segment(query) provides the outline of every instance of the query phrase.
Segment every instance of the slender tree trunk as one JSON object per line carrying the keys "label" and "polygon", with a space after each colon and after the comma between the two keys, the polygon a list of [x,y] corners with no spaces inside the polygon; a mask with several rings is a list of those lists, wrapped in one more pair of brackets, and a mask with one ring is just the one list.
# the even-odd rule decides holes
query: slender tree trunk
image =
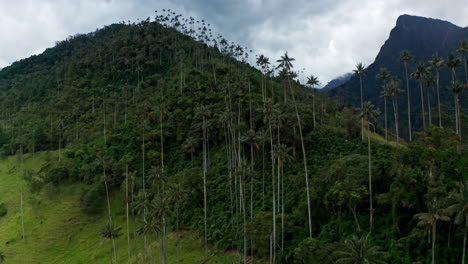
{"label": "slender tree trunk", "polygon": [[369,191],[370,213],[370,228],[372,231],[373,225],[373,211],[374,213],[373,204],[373,200],[372,183],[372,179],[371,152],[370,130],[370,121],[368,121],[368,173],[369,177],[368,181]]}
{"label": "slender tree trunk", "polygon": [[21,166],[21,179],[20,184],[21,188],[20,193],[20,204],[21,216],[22,234],[22,240],[26,239],[25,238],[25,234],[24,217],[24,206],[23,187],[23,182],[22,184],[24,177],[24,170],[23,151],[23,147],[24,146],[20,145],[20,156],[21,162],[20,160]]}
{"label": "slender tree trunk", "polygon": [[275,186],[275,179],[274,174],[275,176],[274,168],[275,168],[274,164],[275,162],[273,150],[273,137],[272,132],[271,121],[269,120],[270,141],[270,147],[271,159],[272,167],[271,165],[272,171],[272,204],[273,216],[272,223],[273,221],[272,246],[272,255],[273,255],[272,259],[272,263],[276,263],[276,215]]}
{"label": "slender tree trunk", "polygon": [[468,85],[468,69],[467,64],[466,55],[463,55],[464,66],[465,72],[466,85]]}
{"label": "slender tree trunk", "polygon": [[290,87],[292,98],[295,109],[296,116],[298,124],[300,136],[302,150],[304,167],[306,186],[306,191],[308,211],[308,221],[309,237],[312,238],[312,234],[311,205],[310,199],[309,182],[306,151],[303,136],[302,128],[301,119],[299,115],[298,107],[296,103],[293,89],[290,81],[288,77],[288,82]]}
{"label": "slender tree trunk", "polygon": [[431,263],[434,264],[435,264],[435,249],[436,233],[436,223],[433,223],[432,226],[432,247],[431,245],[432,250],[432,254]]}
{"label": "slender tree trunk", "polygon": [[385,142],[388,143],[388,137],[387,122],[387,98],[385,95],[384,99],[384,103],[385,125]]}
{"label": "slender tree trunk", "polygon": [[[363,94],[362,79],[362,75],[358,76],[360,77],[360,94],[361,106],[361,110],[363,106]],[[361,139],[364,140],[364,120],[365,119],[361,118]]]}
{"label": "slender tree trunk", "polygon": [[129,215],[129,207],[130,201],[129,196],[129,192],[128,173],[128,165],[126,165],[126,188],[126,221],[127,231],[127,235],[128,259],[128,264],[132,263],[131,262],[130,235]]}
{"label": "slender tree trunk", "polygon": [[[106,195],[108,211],[109,223],[111,226],[113,222],[112,221],[111,209],[110,202],[108,186],[107,180],[106,171],[105,165],[103,165],[103,175],[105,186]],[[115,240],[113,236],[111,236],[113,252],[114,252],[114,262],[117,263],[117,256],[116,249]]]}
{"label": "slender tree trunk", "polygon": [[437,97],[438,111],[438,115],[439,127],[442,127],[441,109],[440,98],[440,75],[439,70],[437,70],[436,75],[436,81]]}
{"label": "slender tree trunk", "polygon": [[399,135],[398,118],[398,112],[397,100],[396,96],[393,96],[393,107],[394,113],[395,127],[396,137],[397,145],[399,145]]}
{"label": "slender tree trunk", "polygon": [[207,194],[206,177],[207,171],[206,150],[206,124],[205,117],[203,117],[203,182],[204,202],[204,234],[205,254],[205,259],[207,256],[208,251],[207,236]]}
{"label": "slender tree trunk", "polygon": [[463,242],[462,259],[462,264],[465,264],[466,248],[467,233],[468,225],[467,227],[468,223],[468,214],[467,216],[466,214],[465,219],[464,235]]}
{"label": "slender tree trunk", "polygon": [[412,141],[412,136],[411,119],[411,110],[410,95],[409,84],[408,71],[407,67],[408,68],[407,62],[404,63],[405,71],[406,82],[407,92],[407,103],[408,121],[409,141]]}
{"label": "slender tree trunk", "polygon": [[428,90],[426,93],[428,109],[428,129],[430,130],[432,126],[432,112],[431,110],[430,95]]}
{"label": "slender tree trunk", "polygon": [[421,108],[422,112],[421,115],[422,113],[423,130],[426,131],[426,122],[425,118],[424,101],[424,97],[422,83],[421,81],[419,82],[421,97]]}
{"label": "slender tree trunk", "polygon": [[315,107],[315,97],[316,95],[315,90],[312,86],[313,104],[313,126],[315,130],[316,126],[316,122]]}

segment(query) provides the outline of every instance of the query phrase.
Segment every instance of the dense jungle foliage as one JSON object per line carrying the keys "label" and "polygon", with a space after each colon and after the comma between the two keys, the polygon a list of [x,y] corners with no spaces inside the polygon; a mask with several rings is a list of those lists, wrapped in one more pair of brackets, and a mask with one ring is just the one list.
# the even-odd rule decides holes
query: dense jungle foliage
{"label": "dense jungle foliage", "polygon": [[[120,192],[130,220],[139,231],[128,235],[129,240],[144,241],[141,259],[149,259],[146,244],[148,236],[160,240],[161,263],[165,263],[167,233],[194,228],[204,240],[207,253],[213,247],[241,252],[240,261],[247,262],[253,257],[274,263],[428,263],[433,258],[439,263],[456,263],[463,260],[468,220],[468,158],[465,148],[452,128],[433,126],[417,134],[411,143],[393,137],[386,142],[382,136],[385,129],[371,123],[382,118],[368,102],[360,110],[337,104],[316,91],[317,80],[311,76],[307,86],[300,84],[293,69],[294,59],[287,54],[270,62],[264,55],[254,57],[249,50],[212,33],[208,23],[168,12],[156,15],[156,21],[113,24],[90,34],[73,36],[41,54],[15,63],[0,72],[0,92],[1,118],[0,147],[3,155],[30,153],[47,150],[58,150],[58,160],[48,160],[39,172],[25,171],[24,176],[28,183],[28,192],[36,193],[51,186],[84,183],[88,186],[81,196],[81,210],[88,215],[105,211],[110,223],[95,233],[111,240],[128,238],[112,221],[113,214],[109,201],[109,193]],[[115,252],[110,258],[118,262]],[[258,69],[248,64],[258,64]]]}

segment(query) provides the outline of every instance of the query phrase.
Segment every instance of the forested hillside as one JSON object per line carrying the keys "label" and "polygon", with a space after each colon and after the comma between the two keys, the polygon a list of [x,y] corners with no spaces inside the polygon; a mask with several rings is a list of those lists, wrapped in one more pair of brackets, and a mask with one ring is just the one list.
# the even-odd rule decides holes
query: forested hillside
{"label": "forested hillside", "polygon": [[293,54],[285,54],[279,58],[256,56],[249,50],[212,33],[208,23],[166,11],[153,21],[113,24],[90,34],[73,36],[41,54],[15,63],[0,72],[0,104],[2,108],[0,140],[2,156],[33,154],[53,149],[57,155],[47,159],[36,169],[19,171],[27,187],[17,190],[20,202],[5,205],[20,207],[17,220],[8,233],[16,243],[0,245],[0,260],[21,259],[14,247],[25,242],[25,230],[34,227],[23,213],[23,195],[57,198],[57,188],[80,185],[79,208],[82,215],[98,217],[105,225],[95,230],[95,236],[109,241],[108,261],[116,263],[167,263],[168,251],[177,252],[180,231],[194,230],[202,240],[207,262],[216,250],[238,252],[238,262],[301,263],[342,263],[348,259],[370,263],[427,263],[434,257],[440,264],[461,262],[468,220],[468,156],[455,131],[435,126],[423,133],[416,133],[413,141],[408,144],[398,137],[385,141],[382,126],[374,125],[385,118],[368,102],[360,110],[342,106],[316,91],[317,80],[311,75],[307,87],[296,81]]}

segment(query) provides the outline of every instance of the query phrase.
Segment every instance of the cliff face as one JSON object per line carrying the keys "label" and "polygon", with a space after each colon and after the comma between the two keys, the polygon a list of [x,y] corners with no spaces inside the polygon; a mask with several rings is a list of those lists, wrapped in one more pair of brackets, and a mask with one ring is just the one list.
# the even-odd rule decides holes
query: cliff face
{"label": "cliff face", "polygon": [[[368,66],[368,75],[363,79],[364,100],[373,102],[379,108],[383,110],[383,100],[379,97],[382,90],[382,81],[375,78],[376,75],[381,67],[386,67],[391,71],[393,75],[403,80],[404,85],[405,76],[403,64],[399,61],[399,55],[402,50],[409,50],[414,57],[409,66],[409,73],[413,72],[415,62],[422,61],[427,63],[434,55],[445,57],[451,52],[455,52],[461,40],[468,40],[468,27],[463,28],[446,21],[428,18],[406,15],[401,15],[397,20],[395,27],[391,31],[389,37],[382,46],[374,62]],[[353,104],[359,107],[360,102],[359,85],[359,77],[353,76],[349,81],[340,86],[327,92],[332,97],[338,97],[341,102],[346,103]],[[452,96],[447,87],[449,83],[450,74],[448,69],[443,69],[441,73],[441,94],[442,102],[447,104],[448,108],[452,108]],[[420,114],[420,95],[418,86],[414,80],[410,80],[410,88],[412,111],[414,115]],[[399,110],[406,113],[406,104],[400,103]],[[457,75],[460,79],[465,76],[461,67]],[[401,100],[405,100],[407,94],[403,92],[400,96]],[[405,115],[401,115],[401,121],[405,122]],[[417,121],[415,121],[417,129],[421,124]],[[467,92],[462,96],[467,99]],[[402,88],[406,90],[405,84]],[[430,96],[433,96],[432,91]]]}

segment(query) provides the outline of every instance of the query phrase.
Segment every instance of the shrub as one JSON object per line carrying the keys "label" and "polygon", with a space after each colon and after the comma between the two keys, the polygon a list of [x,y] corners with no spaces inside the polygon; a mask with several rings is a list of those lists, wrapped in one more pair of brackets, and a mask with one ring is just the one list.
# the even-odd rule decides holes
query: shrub
{"label": "shrub", "polygon": [[0,217],[2,217],[6,215],[8,211],[4,203],[0,203]]}

